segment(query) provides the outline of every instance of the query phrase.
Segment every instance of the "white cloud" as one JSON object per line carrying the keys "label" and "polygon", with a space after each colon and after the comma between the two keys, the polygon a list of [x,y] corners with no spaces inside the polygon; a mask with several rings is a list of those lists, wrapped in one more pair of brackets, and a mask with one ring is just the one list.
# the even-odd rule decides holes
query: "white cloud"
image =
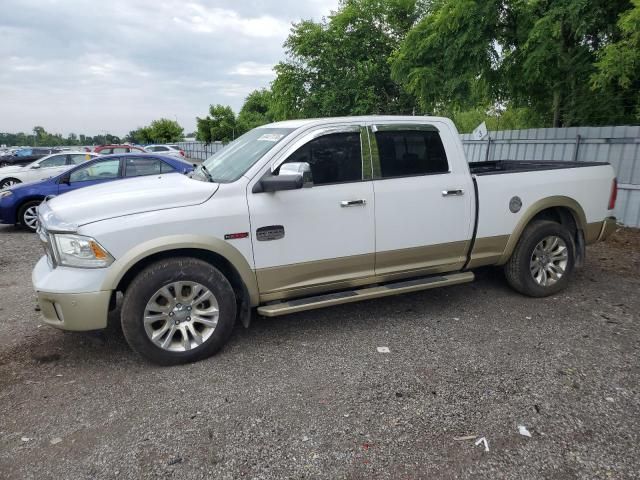
{"label": "white cloud", "polygon": [[236,65],[228,72],[232,75],[247,76],[262,77],[274,77],[275,75],[272,64],[259,63],[251,61],[243,62]]}
{"label": "white cloud", "polygon": [[0,131],[30,131],[34,125],[41,125],[51,132],[96,134],[105,130],[121,135],[158,117],[177,118],[188,132],[195,128],[195,117],[204,115],[210,104],[228,104],[237,111],[248,93],[255,89],[267,87],[274,74],[272,67],[285,56],[282,46],[293,22],[312,17],[318,20],[337,6],[338,0],[191,0],[111,0],[107,2],[88,0],[66,0],[62,2],[35,0],[3,0],[0,26]]}

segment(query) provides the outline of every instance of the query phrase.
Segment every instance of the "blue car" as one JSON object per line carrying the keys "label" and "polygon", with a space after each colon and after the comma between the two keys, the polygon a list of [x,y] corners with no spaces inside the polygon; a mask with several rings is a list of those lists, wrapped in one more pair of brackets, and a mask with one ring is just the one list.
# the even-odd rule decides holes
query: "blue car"
{"label": "blue car", "polygon": [[27,184],[22,184],[0,191],[0,223],[21,225],[28,229],[35,231],[37,227],[37,207],[47,196],[56,196],[80,188],[120,179],[148,175],[154,175],[175,172],[184,174],[193,170],[193,166],[178,158],[154,154],[139,154],[129,153],[125,155],[106,155],[83,163],[57,176],[38,182]]}

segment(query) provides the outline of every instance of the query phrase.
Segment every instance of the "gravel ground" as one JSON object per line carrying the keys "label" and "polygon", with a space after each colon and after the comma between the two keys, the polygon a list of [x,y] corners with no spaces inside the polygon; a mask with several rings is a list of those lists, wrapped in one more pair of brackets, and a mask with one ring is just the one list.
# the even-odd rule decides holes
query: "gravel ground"
{"label": "gravel ground", "polygon": [[[226,349],[214,358],[192,365],[164,369],[144,362],[127,348],[115,316],[103,337],[61,332],[38,324],[29,274],[41,251],[35,236],[8,226],[0,229],[0,479],[165,478],[559,478],[637,478],[640,470],[640,396],[638,391],[640,328],[636,321],[640,305],[640,232],[620,230],[609,242],[589,248],[587,264],[564,293],[548,299],[529,299],[512,292],[495,270],[480,271],[476,283],[270,319],[257,319],[249,330],[238,327]],[[489,451],[470,437],[486,437]],[[518,434],[518,425],[526,426],[532,437]],[[377,352],[384,345],[391,353]]]}

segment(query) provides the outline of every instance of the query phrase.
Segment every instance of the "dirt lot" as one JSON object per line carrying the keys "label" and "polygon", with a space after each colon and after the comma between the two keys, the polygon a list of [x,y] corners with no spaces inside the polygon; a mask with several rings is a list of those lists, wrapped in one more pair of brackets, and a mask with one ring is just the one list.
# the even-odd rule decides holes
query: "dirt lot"
{"label": "dirt lot", "polygon": [[[640,305],[640,232],[620,231],[609,242],[589,248],[587,264],[564,294],[538,301],[511,292],[497,271],[481,271],[476,283],[272,319],[257,319],[249,331],[239,327],[222,354],[197,364],[163,369],[144,362],[129,350],[115,320],[103,337],[60,332],[38,324],[29,274],[41,251],[35,237],[12,227],[0,227],[0,479],[152,478],[471,478],[637,478],[640,467],[640,327],[637,322]],[[474,441],[470,436],[487,438],[489,451]],[[518,434],[518,425],[526,426],[532,437]],[[377,353],[380,346],[389,347],[391,353]]]}

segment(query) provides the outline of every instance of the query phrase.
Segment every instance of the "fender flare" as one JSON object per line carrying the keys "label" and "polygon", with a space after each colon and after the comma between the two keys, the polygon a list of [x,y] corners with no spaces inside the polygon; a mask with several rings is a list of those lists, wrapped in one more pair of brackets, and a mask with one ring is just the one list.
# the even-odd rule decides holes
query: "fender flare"
{"label": "fender flare", "polygon": [[206,251],[216,254],[227,260],[240,276],[249,295],[249,299],[252,306],[257,306],[259,302],[259,294],[256,276],[242,253],[230,244],[218,238],[199,235],[184,234],[159,237],[137,245],[115,261],[110,267],[101,287],[102,290],[115,290],[122,279],[129,270],[139,262],[152,255],[163,252],[182,249],[194,249]]}
{"label": "fender flare", "polygon": [[538,213],[549,208],[560,207],[567,208],[572,215],[578,229],[585,231],[587,227],[586,216],[583,209],[577,201],[569,197],[563,196],[551,196],[539,200],[531,205],[520,218],[508,240],[505,249],[496,265],[503,265],[508,261],[516,247],[525,228]]}

